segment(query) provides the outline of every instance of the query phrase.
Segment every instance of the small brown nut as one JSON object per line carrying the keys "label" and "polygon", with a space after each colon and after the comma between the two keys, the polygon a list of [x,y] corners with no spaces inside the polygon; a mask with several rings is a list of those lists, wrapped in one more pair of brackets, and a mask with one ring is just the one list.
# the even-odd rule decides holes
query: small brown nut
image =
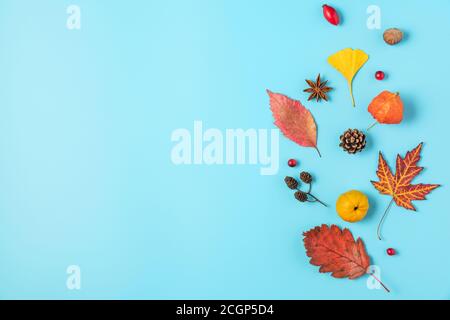
{"label": "small brown nut", "polygon": [[397,44],[402,41],[403,37],[403,32],[400,30],[396,28],[390,28],[385,31],[383,36],[386,43],[390,45],[393,45]]}

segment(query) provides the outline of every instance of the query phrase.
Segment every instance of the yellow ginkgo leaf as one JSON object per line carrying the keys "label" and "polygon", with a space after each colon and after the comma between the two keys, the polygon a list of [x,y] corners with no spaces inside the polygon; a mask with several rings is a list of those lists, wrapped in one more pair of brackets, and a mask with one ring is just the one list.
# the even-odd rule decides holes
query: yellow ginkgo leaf
{"label": "yellow ginkgo leaf", "polygon": [[365,52],[359,49],[354,50],[350,48],[346,48],[332,55],[328,59],[328,63],[336,69],[347,79],[350,92],[352,100],[353,106],[355,106],[355,100],[353,94],[352,83],[354,78],[356,74],[367,61],[368,61],[369,57]]}

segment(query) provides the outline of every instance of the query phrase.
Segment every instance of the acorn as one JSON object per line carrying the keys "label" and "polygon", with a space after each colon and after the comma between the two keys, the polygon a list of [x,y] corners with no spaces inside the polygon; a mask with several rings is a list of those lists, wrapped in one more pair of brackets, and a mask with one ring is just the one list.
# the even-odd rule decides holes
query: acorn
{"label": "acorn", "polygon": [[390,28],[385,31],[383,37],[385,42],[390,45],[395,45],[402,41],[404,35],[402,31],[396,28]]}

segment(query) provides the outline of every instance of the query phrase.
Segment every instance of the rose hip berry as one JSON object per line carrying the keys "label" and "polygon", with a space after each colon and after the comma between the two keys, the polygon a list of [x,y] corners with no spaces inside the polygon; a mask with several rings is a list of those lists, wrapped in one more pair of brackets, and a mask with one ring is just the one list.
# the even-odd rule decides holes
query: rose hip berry
{"label": "rose hip berry", "polygon": [[339,25],[340,21],[340,18],[336,10],[332,7],[328,5],[323,5],[323,13],[326,20],[330,23],[336,26]]}
{"label": "rose hip berry", "polygon": [[389,248],[388,250],[387,248],[387,253],[389,256],[393,256],[397,254],[396,253],[395,249],[391,248]]}
{"label": "rose hip berry", "polygon": [[377,71],[375,74],[375,78],[380,81],[383,80],[384,80],[385,76],[385,73],[382,71]]}
{"label": "rose hip berry", "polygon": [[290,159],[288,162],[288,166],[292,168],[296,167],[298,163],[297,160],[293,159]]}

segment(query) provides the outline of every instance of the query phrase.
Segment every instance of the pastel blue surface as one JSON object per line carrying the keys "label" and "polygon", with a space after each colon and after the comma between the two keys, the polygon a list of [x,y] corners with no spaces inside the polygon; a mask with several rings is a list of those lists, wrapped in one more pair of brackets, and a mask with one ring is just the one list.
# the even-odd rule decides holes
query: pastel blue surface
{"label": "pastel blue surface", "polygon": [[[343,15],[343,24],[335,28],[322,19],[321,1],[241,1],[237,0],[147,1],[74,1],[82,10],[82,29],[71,31],[66,28],[66,9],[73,1],[49,1],[2,0],[0,12],[0,298],[39,298],[78,299],[84,298],[193,299],[225,298],[244,299],[450,299],[450,216],[448,208],[448,123],[450,116],[448,97],[450,2],[446,0],[420,1],[331,1]],[[302,148],[280,136],[280,172],[275,176],[260,176],[258,166],[175,166],[171,160],[171,132],[179,127],[193,130],[194,120],[201,120],[206,128],[274,129],[266,88],[301,100],[312,112],[319,126],[319,146],[324,158],[319,158],[313,149]],[[301,233],[321,223],[350,227],[355,236],[362,236],[374,264],[380,266],[383,280],[393,292],[366,289],[366,277],[353,281],[332,279],[309,264],[301,240]],[[417,214],[395,206],[384,225],[384,242],[375,238],[376,225],[390,198],[379,195],[369,182],[375,177],[378,150],[382,150],[391,166],[397,153],[403,153],[424,141],[422,165],[427,169],[414,181],[443,184],[424,201],[416,202]],[[405,103],[405,120],[401,125],[376,127],[369,133],[369,149],[357,156],[349,156],[337,147],[339,135],[348,127],[364,129],[373,122],[366,105],[383,89],[400,92]],[[371,58],[353,82],[357,108],[352,107],[344,78],[326,63],[327,56],[346,47],[364,49]],[[354,225],[345,224],[335,213],[334,203],[341,192],[356,188],[369,195],[372,207],[366,220]],[[285,175],[296,175],[299,170],[309,170],[316,178],[315,191],[330,207],[298,204],[282,182]],[[334,88],[330,103],[306,103],[304,78],[313,78],[320,72]],[[66,288],[66,267],[79,264],[82,271],[82,290],[73,292]],[[382,40],[382,31],[390,26],[406,30],[406,40],[398,46],[388,47]],[[374,4],[381,8],[382,30],[368,30],[366,7]],[[300,169],[290,169],[284,164],[291,156],[300,160]],[[381,69],[389,75],[384,82],[375,81],[374,72]],[[388,258],[385,251],[389,246],[397,249],[400,255]]]}

